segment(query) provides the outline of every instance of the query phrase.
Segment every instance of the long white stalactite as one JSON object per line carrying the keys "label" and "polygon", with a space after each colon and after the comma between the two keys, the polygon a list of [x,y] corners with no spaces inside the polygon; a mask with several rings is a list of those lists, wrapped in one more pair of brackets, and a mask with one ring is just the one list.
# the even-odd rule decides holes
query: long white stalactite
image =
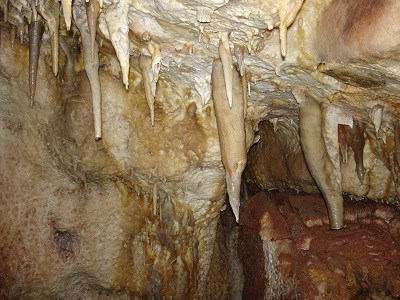
{"label": "long white stalactite", "polygon": [[226,183],[230,204],[237,222],[239,219],[240,197],[241,176],[247,162],[246,151],[246,142],[244,112],[246,103],[243,98],[243,94],[241,80],[237,71],[232,69],[233,73],[233,104],[230,108],[227,96],[224,77],[224,69],[223,64],[220,59],[215,59],[212,68],[212,94],[215,116],[216,116],[222,161],[226,172]]}
{"label": "long white stalactite", "polygon": [[69,31],[71,27],[72,11],[72,0],[61,0],[61,4],[62,4],[64,18],[66,25],[68,31]]}
{"label": "long white stalactite", "polygon": [[74,16],[75,22],[81,34],[83,48],[84,64],[85,70],[89,80],[91,88],[93,111],[95,134],[95,140],[101,139],[102,135],[102,129],[101,100],[101,90],[99,74],[98,73],[99,67],[98,46],[96,42],[92,43],[91,36],[86,16],[84,15],[86,14],[84,6],[84,2],[83,4],[79,6],[75,3],[74,10]]}

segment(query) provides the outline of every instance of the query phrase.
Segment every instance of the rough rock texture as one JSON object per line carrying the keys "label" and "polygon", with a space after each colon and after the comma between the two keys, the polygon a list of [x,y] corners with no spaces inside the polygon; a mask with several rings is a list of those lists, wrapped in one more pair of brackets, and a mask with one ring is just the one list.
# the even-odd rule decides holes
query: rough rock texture
{"label": "rough rock texture", "polygon": [[[249,154],[247,180],[267,189],[318,191],[306,167],[313,155],[304,155],[300,130],[299,102],[306,96],[321,112],[319,146],[340,190],[353,196],[399,203],[400,126],[398,122],[399,102],[398,67],[398,1],[344,0],[230,0],[192,0],[110,1],[0,0],[0,298],[169,298],[238,297],[243,285],[242,276],[220,275],[220,270],[240,270],[234,249],[229,255],[229,264],[223,259],[224,252],[235,248],[238,229],[230,223],[218,226],[220,211],[225,209],[226,173],[221,158],[220,139],[233,133],[229,123],[218,129],[211,94],[226,95],[227,100],[241,99],[245,103],[239,140],[246,150],[259,141]],[[216,84],[211,82],[212,62],[219,57],[224,62]],[[227,145],[223,151],[228,161],[234,153]],[[45,31],[28,30],[43,22]],[[233,68],[237,68],[236,83],[233,88]],[[36,65],[37,48],[41,53]],[[308,138],[313,141],[310,128]]]}
{"label": "rough rock texture", "polygon": [[[209,109],[198,115],[195,103],[175,104],[182,114],[164,114],[164,122],[160,117],[163,111],[160,107],[156,126],[150,127],[149,118],[143,118],[147,111],[146,103],[136,104],[132,101],[123,101],[118,105],[110,105],[121,99],[134,99],[136,93],[127,94],[123,88],[107,88],[107,84],[115,85],[115,80],[106,73],[102,74],[104,91],[103,96],[104,117],[112,122],[103,124],[103,140],[98,142],[93,139],[88,83],[84,74],[78,75],[72,86],[57,85],[55,78],[49,73],[41,58],[38,84],[40,91],[34,109],[29,107],[27,79],[24,75],[26,48],[17,44],[14,49],[5,47],[0,60],[3,72],[2,80],[1,145],[1,274],[2,282],[0,290],[2,297],[68,297],[82,293],[95,298],[102,292],[117,297],[175,295],[181,297],[203,293],[214,243],[217,218],[224,199],[222,166],[217,147],[213,147],[216,137],[215,124]],[[22,61],[16,69],[13,62],[18,58]],[[146,131],[129,129],[149,127]],[[10,42],[5,35],[3,43]],[[140,113],[141,106],[146,112]]]}
{"label": "rough rock texture", "polygon": [[[346,228],[339,231],[330,231],[327,213],[320,196],[311,195],[272,192],[274,193],[260,193],[251,198],[245,205],[240,223],[244,225],[239,236],[239,244],[249,244],[256,249],[262,249],[250,253],[246,247],[238,248],[243,263],[244,275],[247,271],[253,275],[245,277],[243,295],[247,299],[263,298],[274,299],[280,298],[289,299],[397,299],[400,294],[400,275],[399,230],[400,214],[393,206],[365,201],[353,202],[347,199],[345,203],[345,213]],[[264,265],[264,271],[253,272],[255,263],[259,266]],[[258,240],[253,236],[258,235]]]}

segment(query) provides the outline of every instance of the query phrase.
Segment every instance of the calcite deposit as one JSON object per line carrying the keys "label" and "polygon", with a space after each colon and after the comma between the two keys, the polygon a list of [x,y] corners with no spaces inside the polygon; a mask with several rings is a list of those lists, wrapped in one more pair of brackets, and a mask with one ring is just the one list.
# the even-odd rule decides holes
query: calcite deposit
{"label": "calcite deposit", "polygon": [[[253,251],[250,240],[257,240],[254,232],[243,233],[250,216],[241,217],[243,208],[250,196],[259,190],[296,191],[323,195],[318,200],[324,215],[324,224],[334,230],[311,230],[317,241],[350,239],[345,230],[355,227],[355,242],[364,232],[348,217],[350,206],[342,205],[346,194],[351,199],[388,203],[396,216],[400,189],[399,64],[399,4],[397,0],[203,0],[135,0],[0,0],[0,299],[114,299],[161,298],[184,299],[259,297],[281,297],[294,286],[269,295],[256,290],[257,284],[250,287],[247,283],[251,274],[243,267]],[[388,289],[388,297],[398,297],[398,283],[390,267],[373,276],[376,294]],[[315,289],[300,294],[305,298],[328,297],[336,288],[322,277],[312,278]],[[264,248],[268,262],[252,259],[255,274],[279,274],[273,270],[274,259]],[[394,250],[394,245],[372,237],[371,242],[381,253]],[[397,223],[392,220],[385,225],[385,237],[396,239]],[[357,257],[348,256],[349,265],[355,266]],[[355,200],[352,211],[364,210]],[[353,295],[357,285],[353,289],[336,295]],[[390,259],[396,267],[398,255],[393,253]],[[240,241],[241,235],[249,238],[249,246]],[[372,263],[361,266],[369,270],[377,266]],[[319,262],[324,266],[329,263],[322,257]],[[306,213],[311,207],[298,207]]]}

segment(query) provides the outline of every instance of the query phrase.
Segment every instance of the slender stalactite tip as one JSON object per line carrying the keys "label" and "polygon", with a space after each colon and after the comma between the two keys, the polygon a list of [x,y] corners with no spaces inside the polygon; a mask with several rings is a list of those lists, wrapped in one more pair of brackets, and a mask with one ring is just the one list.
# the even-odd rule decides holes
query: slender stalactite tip
{"label": "slender stalactite tip", "polygon": [[34,103],[36,89],[37,75],[38,65],[40,53],[41,40],[44,30],[44,25],[42,19],[38,17],[36,21],[32,21],[29,25],[28,29],[29,33],[29,80],[30,100],[30,104],[32,108]]}
{"label": "slender stalactite tip", "polygon": [[71,27],[72,11],[72,0],[61,0],[61,2],[63,10],[64,19],[66,24],[67,30],[68,31],[69,31]]}

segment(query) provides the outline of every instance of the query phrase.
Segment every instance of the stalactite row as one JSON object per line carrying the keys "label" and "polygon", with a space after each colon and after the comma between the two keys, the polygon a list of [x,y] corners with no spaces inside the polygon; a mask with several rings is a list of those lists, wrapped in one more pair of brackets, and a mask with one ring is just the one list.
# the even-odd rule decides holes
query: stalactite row
{"label": "stalactite row", "polygon": [[[252,73],[245,68],[245,46],[236,44],[231,48],[229,39],[230,33],[226,31],[219,32],[218,58],[214,61],[212,71],[212,94],[220,141],[222,162],[226,170],[226,179],[229,199],[237,220],[239,216],[241,174],[246,164],[246,141],[244,123],[246,115],[246,107],[247,97],[251,95],[249,81]],[[130,53],[131,49],[129,37],[129,10],[132,2],[128,0],[122,0],[109,3],[104,8],[101,0],[61,0],[62,13],[67,31],[72,31],[72,18],[81,36],[85,71],[90,82],[94,116],[95,138],[100,139],[102,135],[101,122],[101,88],[99,76],[99,47],[96,41],[96,35],[98,19],[105,25],[102,33],[111,41],[120,64],[122,75],[122,80],[127,90],[129,86]],[[64,41],[59,41],[60,13],[60,5],[58,1],[46,0],[29,0],[30,15],[21,17],[18,13],[14,16],[9,10],[8,0],[2,0],[1,5],[6,20],[14,18],[12,29],[12,40],[14,44],[16,34],[23,36],[24,17],[29,23],[30,50],[29,69],[30,96],[32,105],[35,96],[37,69],[41,39],[45,23],[48,28],[51,40],[52,62],[53,72],[57,77],[58,69],[59,44],[66,51],[70,51]],[[154,124],[154,104],[162,57],[160,46],[148,35],[143,38],[145,46],[140,51],[139,61],[146,98],[150,112],[151,124]],[[286,35],[287,27],[291,25],[304,0],[286,0],[281,2],[274,3],[274,13],[279,17],[282,58],[286,56]],[[205,105],[210,97],[210,80],[196,78],[196,89],[202,97],[202,104]],[[214,10],[207,7],[199,7],[197,16],[199,23],[209,23]],[[209,33],[201,26],[199,38],[208,45],[210,41]],[[253,32],[247,36],[249,41],[248,49],[250,54],[253,46]],[[67,52],[67,63],[71,65],[70,56]],[[235,56],[237,72],[232,62]],[[274,26],[267,27],[272,30]]]}
{"label": "stalactite row", "polygon": [[400,169],[400,155],[399,157],[400,149],[399,124],[397,121],[393,121],[393,118],[388,111],[385,111],[385,107],[381,104],[377,104],[371,108],[369,115],[370,119],[364,131],[370,143],[372,153],[377,156],[390,173],[394,182],[398,194],[400,194],[400,177],[398,173]]}
{"label": "stalactite row", "polygon": [[[29,42],[29,86],[31,107],[34,103],[41,41],[46,24],[50,35],[52,67],[54,75],[58,76],[59,54],[60,6],[59,1],[49,0],[31,0],[25,5],[18,9],[19,2],[15,1],[2,0],[0,4],[4,17],[4,22],[11,22],[11,46],[14,47],[17,36],[23,42],[25,22],[28,22]],[[101,139],[101,92],[98,71],[99,66],[98,47],[96,40],[97,22],[102,5],[102,1],[95,0],[83,1],[75,1],[73,6],[71,0],[61,0],[62,11],[67,31],[71,30],[73,12],[75,22],[81,34],[83,48],[85,69],[91,86],[95,132],[95,139]],[[129,28],[128,21],[129,1],[125,0],[109,6],[104,12],[107,19],[110,35],[122,68],[124,83],[128,89],[129,60],[129,41],[128,34]],[[67,52],[68,47],[64,47]]]}
{"label": "stalactite row", "polygon": [[354,158],[356,165],[356,172],[361,184],[364,180],[365,170],[363,161],[364,157],[365,136],[364,136],[366,125],[360,121],[353,119],[353,128],[347,125],[339,124],[338,129],[339,140],[339,144],[342,161],[344,163],[348,163],[348,149],[351,148],[354,154]]}

